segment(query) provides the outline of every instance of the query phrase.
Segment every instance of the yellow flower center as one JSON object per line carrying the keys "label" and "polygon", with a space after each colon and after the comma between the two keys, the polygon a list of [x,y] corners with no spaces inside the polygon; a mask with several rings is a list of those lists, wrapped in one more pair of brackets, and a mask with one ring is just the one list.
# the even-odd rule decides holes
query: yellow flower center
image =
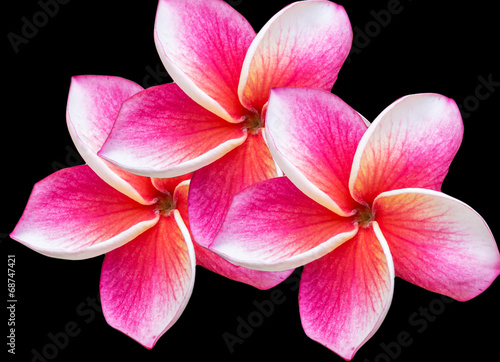
{"label": "yellow flower center", "polygon": [[374,215],[372,212],[371,208],[368,206],[360,205],[360,208],[358,208],[355,215],[356,219],[356,223],[361,227],[365,228],[369,227],[371,223],[374,219]]}
{"label": "yellow flower center", "polygon": [[156,204],[156,211],[165,216],[168,216],[172,210],[176,209],[176,203],[172,196],[168,193],[163,193],[163,197],[159,198]]}
{"label": "yellow flower center", "polygon": [[258,113],[253,113],[249,115],[248,115],[243,123],[244,129],[246,129],[250,134],[254,134],[258,133],[259,129],[261,129],[264,125],[264,121],[263,121]]}

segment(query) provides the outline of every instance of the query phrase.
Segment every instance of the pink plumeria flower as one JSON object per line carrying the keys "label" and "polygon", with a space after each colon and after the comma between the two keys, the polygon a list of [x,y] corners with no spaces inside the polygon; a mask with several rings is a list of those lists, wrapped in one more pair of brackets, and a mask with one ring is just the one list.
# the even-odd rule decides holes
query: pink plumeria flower
{"label": "pink plumeria flower", "polygon": [[47,256],[66,259],[83,259],[105,254],[101,275],[100,288],[103,313],[108,323],[148,348],[152,348],[160,337],[174,324],[186,306],[193,288],[196,264],[232,279],[263,289],[272,288],[290,275],[291,271],[272,273],[250,270],[235,266],[213,253],[192,243],[187,216],[187,203],[190,174],[168,179],[149,178],[130,174],[99,158],[96,153],[105,141],[122,102],[143,89],[137,84],[119,77],[95,76],[80,76],[72,78],[67,107],[67,124],[74,143],[87,164],[61,170],[47,177],[35,185],[24,212],[10,237]]}
{"label": "pink plumeria flower", "polygon": [[262,270],[282,270],[304,265],[299,294],[300,316],[306,334],[348,360],[375,332],[381,324],[390,306],[396,276],[429,290],[463,301],[473,298],[486,289],[500,273],[500,257],[496,243],[485,221],[466,204],[440,192],[442,182],[462,140],[463,126],[459,111],[454,101],[438,94],[416,94],[399,99],[383,111],[369,127],[362,117],[335,95],[324,91],[298,88],[279,88],[271,91],[266,121],[269,146],[278,164],[287,176],[263,181],[253,185],[236,195],[219,234],[212,244],[212,249],[239,265]]}
{"label": "pink plumeria flower", "polygon": [[196,171],[191,182],[189,198],[191,230],[196,242],[204,246],[210,245],[221,225],[232,198],[239,191],[255,182],[277,176],[279,172],[264,141],[264,115],[270,89],[279,86],[296,86],[317,88],[330,91],[349,52],[352,41],[352,29],[344,8],[330,1],[316,0],[295,2],[281,10],[256,34],[247,20],[229,5],[222,0],[160,0],[156,17],[154,38],[162,62],[175,83],[148,88],[125,102],[117,117],[115,125],[98,155],[130,172],[149,177],[173,177]]}

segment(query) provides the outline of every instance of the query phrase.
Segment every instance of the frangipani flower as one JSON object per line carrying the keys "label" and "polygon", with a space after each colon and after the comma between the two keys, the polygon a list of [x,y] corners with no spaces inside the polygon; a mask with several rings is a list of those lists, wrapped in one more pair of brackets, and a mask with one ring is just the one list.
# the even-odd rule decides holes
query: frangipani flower
{"label": "frangipani flower", "polygon": [[72,259],[90,258],[105,253],[101,276],[100,289],[103,312],[108,323],[148,348],[152,348],[161,335],[174,324],[184,310],[193,289],[196,263],[227,277],[263,289],[271,288],[289,276],[291,271],[272,273],[250,270],[235,266],[213,253],[192,243],[187,215],[187,202],[190,174],[168,179],[161,179],[137,176],[124,171],[99,158],[96,154],[109,133],[121,103],[143,88],[135,83],[118,77],[94,76],[79,76],[72,79],[67,105],[67,124],[74,143],[88,165],[67,168],[54,173],[36,184],[21,219],[11,234],[12,238],[42,254],[57,258]]}
{"label": "frangipani flower", "polygon": [[306,334],[346,359],[351,359],[355,353],[375,332],[381,324],[391,303],[395,275],[429,290],[463,301],[473,298],[486,289],[500,273],[500,257],[496,243],[485,221],[466,204],[440,192],[442,182],[462,140],[463,127],[459,111],[454,101],[438,94],[416,94],[399,99],[383,111],[369,127],[358,113],[334,95],[320,90],[284,88],[271,90],[266,122],[266,133],[270,149],[278,164],[287,176],[263,181],[253,185],[236,195],[224,223],[211,248],[238,265],[261,270],[281,270],[305,265],[301,279],[299,303],[302,324]]}
{"label": "frangipani flower", "polygon": [[210,245],[220,226],[234,194],[255,182],[277,176],[278,172],[263,138],[264,115],[270,89],[279,86],[296,86],[317,88],[330,91],[349,52],[352,40],[352,30],[344,8],[332,2],[313,0],[296,2],[282,9],[256,34],[247,20],[222,0],[160,0],[156,17],[154,36],[156,45],[164,66],[176,83],[148,88],[123,103],[112,131],[98,155],[132,173],[152,177],[174,177],[196,170],[191,182],[189,198],[191,230],[196,242],[204,246]]}

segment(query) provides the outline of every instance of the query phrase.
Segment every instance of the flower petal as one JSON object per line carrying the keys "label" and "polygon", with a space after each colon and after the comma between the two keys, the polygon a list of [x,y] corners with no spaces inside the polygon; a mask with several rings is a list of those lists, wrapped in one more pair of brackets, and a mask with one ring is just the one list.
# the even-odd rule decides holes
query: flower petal
{"label": "flower petal", "polygon": [[486,223],[475,211],[465,204],[440,192],[422,189],[402,189],[383,193],[376,198],[373,206],[377,221],[390,246],[394,261],[397,275],[406,280],[431,291],[447,295],[461,301],[471,299],[486,289],[500,273],[500,255],[495,241]]}
{"label": "flower petal", "polygon": [[266,290],[274,287],[279,284],[291,275],[294,269],[274,272],[270,271],[265,271],[255,270],[239,266],[231,263],[222,257],[210,250],[200,246],[196,243],[194,243],[197,260],[197,264],[211,271],[229,279],[250,285],[261,290]]}
{"label": "flower petal", "polygon": [[342,216],[351,215],[356,205],[350,194],[348,186],[351,166],[358,143],[367,128],[363,119],[358,113],[336,96],[326,91],[303,88],[278,88],[272,89],[266,116],[266,132],[269,148],[278,165],[294,184],[301,190],[317,202]]}
{"label": "flower petal", "polygon": [[463,133],[463,125],[459,109],[453,100],[437,94],[417,94],[404,97],[395,102],[381,113],[368,129],[360,142],[354,159],[350,181],[350,187],[353,197],[359,202],[370,204],[376,196],[383,192],[403,188],[412,187],[425,188],[439,190],[448,170],[450,164],[459,148]]}
{"label": "flower petal", "polygon": [[151,177],[166,178],[187,174],[212,162],[239,145],[246,139],[246,134],[239,125],[228,123],[194,102],[175,84],[166,84],[146,89],[123,103],[110,135],[99,153],[99,155],[120,167],[133,173]]}
{"label": "flower petal", "polygon": [[377,331],[385,317],[391,304],[394,287],[394,268],[388,246],[375,221],[372,228],[360,228],[358,234],[353,238],[323,257],[305,266],[302,274],[299,292],[299,305],[302,324],[305,332],[309,337],[330,349],[345,359],[350,360],[361,346]]}
{"label": "flower petal", "polygon": [[338,73],[349,52],[352,41],[352,29],[347,15],[343,7],[329,1],[300,1],[287,6],[275,15],[259,32],[250,46],[243,65],[238,91],[241,102],[247,108],[252,110],[261,111],[269,96],[270,89],[276,87],[301,87],[316,88],[330,91],[337,78]]}
{"label": "flower petal", "polygon": [[189,183],[192,176],[192,173],[180,176],[171,178],[165,178],[161,179],[157,178],[151,178],[152,183],[157,190],[163,193],[168,193],[173,196],[175,192],[179,186],[184,185],[189,186]]}
{"label": "flower petal", "polygon": [[276,176],[276,170],[274,162],[261,134],[249,134],[247,140],[241,145],[214,163],[195,172],[192,179],[189,196],[189,214],[191,230],[195,242],[203,246],[207,247],[211,244],[221,225],[234,195],[245,188],[256,182]]}
{"label": "flower petal", "polygon": [[155,25],[155,41],[158,52],[166,69],[175,82],[195,101],[207,109],[230,122],[239,122],[246,111],[239,101],[237,94],[237,90],[240,72],[246,52],[256,34],[246,19],[225,2],[217,0],[161,0],[158,7]]}
{"label": "flower petal", "polygon": [[254,269],[273,271],[291,269],[305,264],[321,257],[355,235],[357,227],[351,218],[341,217],[313,201],[299,190],[286,177],[282,177],[260,182],[247,188],[235,196],[218,235],[209,248],[235,264]]}
{"label": "flower petal", "polygon": [[187,229],[183,224],[179,214],[175,211],[168,217],[161,217],[157,225],[144,233],[131,242],[109,253],[105,257],[102,270],[100,287],[103,312],[106,320],[110,325],[126,334],[148,348],[152,348],[157,341],[176,321],[180,317],[190,298],[194,283],[195,273],[195,259],[194,250]]}
{"label": "flower petal", "polygon": [[155,191],[151,186],[149,179],[134,175],[120,169],[96,155],[108,136],[112,128],[122,102],[143,89],[138,84],[120,77],[87,75],[72,77],[67,106],[67,123],[70,135],[79,153],[89,166],[104,180],[113,187],[140,203],[145,204],[154,203]]}
{"label": "flower petal", "polygon": [[82,75],[72,77],[68,98],[67,106],[68,124],[71,125],[71,135],[75,138],[77,146],[94,153],[98,152],[110,132],[122,102],[144,89],[139,85],[126,79],[118,77],[106,76]]}
{"label": "flower petal", "polygon": [[[193,242],[195,251],[197,264],[209,270],[227,278],[253,286],[259,289],[265,290],[273,287],[277,285],[287,278],[294,270],[278,272],[266,272],[249,269],[234,265],[213,252]],[[175,189],[175,193],[176,207],[189,230],[187,200],[188,202],[188,193],[189,185],[184,184]]]}
{"label": "flower petal", "polygon": [[153,207],[139,204],[111,187],[103,181],[87,166],[77,166],[61,170],[36,183],[23,214],[11,235],[12,238],[42,254],[63,259],[83,259],[106,253],[126,243],[153,226],[158,222],[158,216]]}

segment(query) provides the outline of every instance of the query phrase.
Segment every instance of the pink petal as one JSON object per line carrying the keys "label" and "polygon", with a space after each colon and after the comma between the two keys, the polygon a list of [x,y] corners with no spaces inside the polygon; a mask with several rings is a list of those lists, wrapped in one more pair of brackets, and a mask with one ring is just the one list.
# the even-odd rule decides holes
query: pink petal
{"label": "pink petal", "polygon": [[217,0],[161,0],[158,7],[155,25],[155,41],[158,52],[166,69],[175,82],[194,100],[202,106],[230,122],[238,122],[247,111],[240,103],[237,94],[237,90],[240,72],[246,52],[256,34],[246,19],[225,2]]}
{"label": "pink petal", "polygon": [[261,111],[269,96],[270,89],[276,87],[305,87],[316,88],[330,91],[337,78],[338,73],[350,50],[352,39],[352,29],[347,15],[343,7],[329,1],[299,1],[286,7],[275,15],[259,32],[250,46],[243,65],[238,91],[241,102],[246,108]]}
{"label": "pink petal", "polygon": [[338,97],[326,91],[303,88],[278,88],[272,89],[266,117],[266,132],[269,147],[278,165],[295,185],[310,197],[322,205],[341,215],[346,216],[352,214],[357,204],[352,198],[348,186],[351,165],[358,143],[367,128],[361,116]]}
{"label": "pink petal", "polygon": [[192,176],[192,173],[176,177],[160,179],[156,178],[152,178],[151,181],[155,188],[159,191],[163,193],[168,193],[173,195],[177,188],[180,184],[188,186],[190,180]]}
{"label": "pink petal", "polygon": [[123,103],[111,133],[100,152],[100,156],[130,172],[146,176],[165,178],[183,175],[202,167],[212,162],[239,145],[247,138],[240,125],[228,123],[197,104],[192,100],[175,84],[166,84],[144,90]]}
{"label": "pink petal", "polygon": [[404,97],[395,102],[381,113],[368,129],[360,142],[354,159],[350,181],[350,188],[355,199],[360,202],[371,203],[376,196],[385,191],[411,187],[425,188],[439,190],[448,170],[450,164],[459,148],[463,133],[463,125],[458,107],[453,100],[437,94],[418,94]]}
{"label": "pink petal", "polygon": [[67,123],[70,134],[77,149],[86,162],[102,179],[115,188],[138,202],[144,204],[154,203],[155,191],[148,178],[133,175],[120,169],[99,157],[97,153],[102,146],[112,128],[122,102],[144,88],[131,81],[119,77],[86,75],[72,77],[67,106]]}
{"label": "pink petal", "polygon": [[235,265],[210,250],[200,246],[196,243],[194,243],[197,260],[197,264],[207,269],[224,277],[253,286],[254,287],[262,290],[266,290],[274,287],[279,284],[291,275],[294,269],[275,272],[260,271],[246,268]]}
{"label": "pink petal", "polygon": [[235,196],[220,230],[210,249],[221,255],[228,260],[238,265],[259,270],[276,271],[294,268],[305,264],[321,257],[351,238],[356,234],[357,227],[351,218],[341,217],[313,201],[299,190],[286,177],[282,177],[260,182],[247,188]]}
{"label": "pink petal", "polygon": [[203,246],[208,247],[213,240],[223,221],[232,199],[238,192],[256,182],[276,176],[276,168],[270,153],[260,133],[255,134],[249,134],[247,140],[241,145],[214,163],[195,172],[191,182],[189,198],[189,215],[192,233],[196,242]]}
{"label": "pink petal", "polygon": [[388,247],[376,224],[373,222],[374,229],[368,228],[360,228],[356,237],[346,242],[322,258],[305,266],[301,279],[299,294],[299,305],[302,324],[305,332],[309,337],[330,349],[345,359],[350,360],[361,346],[377,331],[385,317],[391,304],[394,287],[394,267]]}
{"label": "pink petal", "polygon": [[383,193],[375,199],[374,206],[375,217],[390,246],[394,261],[397,275],[406,280],[431,291],[447,295],[461,301],[471,299],[486,289],[500,273],[500,255],[495,241],[486,223],[475,211],[465,204],[451,197],[436,191],[420,189],[403,189]]}
{"label": "pink petal", "polygon": [[147,206],[139,204],[111,187],[103,181],[87,166],[77,166],[58,171],[37,183],[34,187],[23,214],[11,235],[12,238],[42,254],[54,257],[68,259],[79,259],[88,258],[108,252],[126,243],[153,226],[158,222],[158,216],[155,212],[154,206]]}
{"label": "pink petal", "polygon": [[113,327],[121,331],[148,348],[152,348],[160,337],[175,323],[182,313],[188,302],[194,285],[195,269],[195,261],[194,250],[186,228],[177,212],[177,215],[172,214],[168,217],[161,217],[157,225],[144,233],[131,242],[107,254],[103,264],[100,287],[103,312],[107,322]]}
{"label": "pink petal", "polygon": [[[194,248],[196,256],[196,260],[197,264],[209,270],[227,278],[253,286],[259,289],[265,290],[273,287],[277,285],[287,278],[294,270],[278,272],[264,272],[240,267],[231,263],[209,250],[194,242]],[[187,200],[188,202],[188,185],[184,184],[176,189],[175,197],[176,201],[176,207],[189,230]]]}

